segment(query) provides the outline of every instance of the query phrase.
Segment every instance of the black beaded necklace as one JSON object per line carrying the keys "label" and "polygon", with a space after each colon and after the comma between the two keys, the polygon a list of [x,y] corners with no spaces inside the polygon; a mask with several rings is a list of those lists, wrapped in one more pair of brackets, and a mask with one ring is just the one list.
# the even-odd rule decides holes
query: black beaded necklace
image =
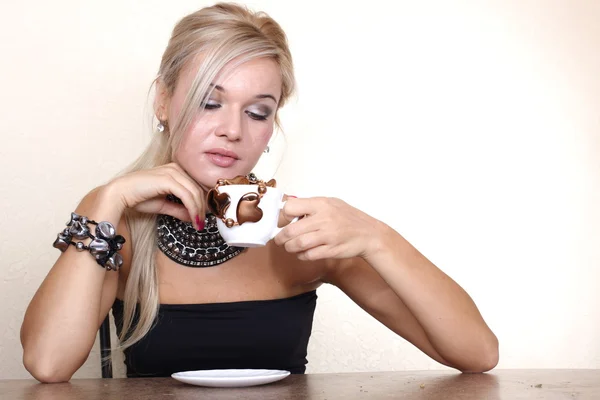
{"label": "black beaded necklace", "polygon": [[[215,215],[208,213],[205,219],[205,228],[201,231],[196,230],[190,222],[185,222],[168,215],[159,215],[157,219],[157,245],[164,254],[172,260],[181,265],[192,267],[210,267],[218,265],[240,254],[245,248],[230,246],[222,239],[217,227],[217,219]],[[179,202],[181,201],[173,196],[169,196],[169,200]]]}

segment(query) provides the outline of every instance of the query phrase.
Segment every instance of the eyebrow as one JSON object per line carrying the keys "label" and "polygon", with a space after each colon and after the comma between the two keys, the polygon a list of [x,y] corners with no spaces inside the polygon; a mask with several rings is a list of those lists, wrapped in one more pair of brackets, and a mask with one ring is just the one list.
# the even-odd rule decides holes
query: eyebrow
{"label": "eyebrow", "polygon": [[[268,98],[273,100],[276,104],[278,103],[276,98],[273,95],[269,94],[259,94],[255,96],[255,98],[262,99]],[[226,92],[226,91],[222,86],[218,85],[211,84],[211,86],[213,86],[215,90],[222,92]]]}

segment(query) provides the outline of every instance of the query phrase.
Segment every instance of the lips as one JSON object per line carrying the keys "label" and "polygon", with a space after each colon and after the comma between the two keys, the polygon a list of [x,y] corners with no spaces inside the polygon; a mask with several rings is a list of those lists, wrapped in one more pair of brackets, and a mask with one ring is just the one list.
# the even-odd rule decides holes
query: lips
{"label": "lips", "polygon": [[225,149],[219,148],[207,150],[206,154],[209,160],[215,165],[219,167],[226,168],[232,166],[239,159],[238,155],[234,152]]}
{"label": "lips", "polygon": [[215,155],[219,156],[232,158],[236,160],[240,158],[239,157],[235,152],[231,151],[221,148],[217,148],[209,150],[206,153]]}

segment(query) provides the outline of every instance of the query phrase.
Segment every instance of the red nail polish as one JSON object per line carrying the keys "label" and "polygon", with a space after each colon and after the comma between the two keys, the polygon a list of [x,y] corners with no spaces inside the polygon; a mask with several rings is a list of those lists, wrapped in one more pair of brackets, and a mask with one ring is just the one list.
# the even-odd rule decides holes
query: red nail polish
{"label": "red nail polish", "polygon": [[288,195],[287,197],[292,198],[297,198],[297,196]]}
{"label": "red nail polish", "polygon": [[196,216],[196,223],[198,227],[198,230],[203,230],[205,226],[205,222],[200,220],[199,216]]}

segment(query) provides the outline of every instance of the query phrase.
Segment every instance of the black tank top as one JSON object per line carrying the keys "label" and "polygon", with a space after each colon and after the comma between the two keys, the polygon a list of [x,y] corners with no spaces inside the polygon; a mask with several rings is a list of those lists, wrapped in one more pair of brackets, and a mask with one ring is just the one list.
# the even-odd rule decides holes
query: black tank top
{"label": "black tank top", "polygon": [[[274,369],[287,370],[294,374],[301,374],[305,372],[307,360],[307,347],[311,333],[317,297],[316,289],[293,297],[281,299],[204,304],[189,304],[185,305],[167,304],[160,305],[156,322],[152,329],[138,342],[124,351],[127,377],[167,377],[176,372],[212,369]],[[123,330],[123,302],[117,298],[112,307],[118,334]],[[134,324],[137,319],[137,313],[134,317]]]}

